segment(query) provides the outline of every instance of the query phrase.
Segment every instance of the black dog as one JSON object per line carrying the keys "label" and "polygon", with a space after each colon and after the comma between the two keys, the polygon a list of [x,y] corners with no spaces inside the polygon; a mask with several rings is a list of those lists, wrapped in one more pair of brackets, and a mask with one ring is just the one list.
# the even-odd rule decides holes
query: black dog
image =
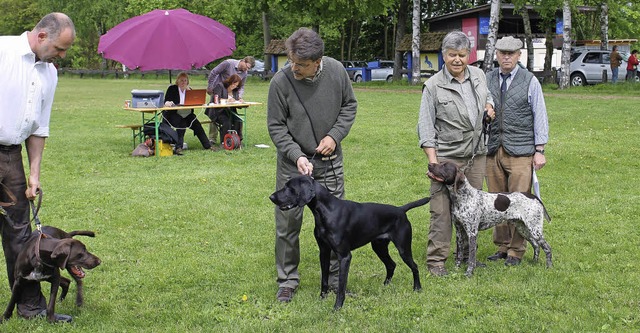
{"label": "black dog", "polygon": [[[95,237],[94,231],[82,230],[67,232],[58,228],[50,226],[43,226],[41,229],[43,234],[59,239],[73,238],[73,237],[78,235],[91,237]],[[79,307],[83,305],[84,298],[83,297],[83,283],[84,273],[80,276],[68,269],[67,271],[76,283],[76,305]],[[66,297],[70,284],[70,280],[62,276],[61,275],[60,287],[62,290],[60,297],[60,301],[63,301]]]}
{"label": "black dog", "polygon": [[[55,305],[57,293],[61,283],[60,269],[67,269],[72,275],[80,278],[84,277],[84,272],[81,268],[92,269],[100,264],[100,259],[94,255],[88,252],[84,244],[77,240],[68,238],[59,239],[48,236],[37,231],[34,231],[19,253],[15,265],[15,278],[9,303],[2,317],[3,321],[9,319],[12,315],[25,281],[47,281],[51,283],[50,298],[47,307],[47,319],[51,322],[55,322]],[[67,278],[67,289],[69,282]]]}
{"label": "black dog", "polygon": [[337,296],[334,307],[335,311],[342,307],[345,297],[347,280],[351,258],[351,251],[370,242],[374,251],[386,266],[386,277],[383,284],[388,284],[393,276],[396,265],[390,256],[388,250],[388,245],[390,241],[394,243],[402,259],[412,271],[414,281],[413,288],[416,292],[421,289],[418,268],[412,257],[412,227],[405,213],[410,209],[424,205],[429,202],[431,198],[425,198],[405,205],[401,207],[375,203],[361,203],[338,199],[320,184],[308,176],[299,176],[288,181],[283,188],[270,196],[270,200],[282,210],[286,210],[307,205],[313,213],[315,218],[315,225],[314,234],[320,250],[321,276],[321,297],[326,298],[329,289],[328,282],[331,250],[336,254],[340,264]]}

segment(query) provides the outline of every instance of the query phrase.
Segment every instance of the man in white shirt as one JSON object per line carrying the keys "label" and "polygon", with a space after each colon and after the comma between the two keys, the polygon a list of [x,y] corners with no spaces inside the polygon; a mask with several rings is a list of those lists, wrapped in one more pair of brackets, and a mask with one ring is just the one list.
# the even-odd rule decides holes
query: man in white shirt
{"label": "man in white shirt", "polygon": [[[56,86],[58,81],[56,67],[51,63],[56,59],[65,57],[75,38],[75,28],[70,18],[62,13],[50,13],[42,18],[32,31],[28,31],[19,36],[0,36],[0,81],[3,85],[0,91],[0,159],[0,202],[11,202],[9,191],[16,197],[15,205],[6,207],[6,215],[0,215],[0,226],[10,288],[14,282],[14,267],[18,253],[31,234],[29,200],[35,199],[41,187],[40,180],[40,169],[45,140],[49,135],[49,120]],[[46,315],[46,301],[41,291],[39,282],[31,281],[20,296],[18,303],[18,315],[27,318]],[[24,141],[29,163],[29,173],[27,179],[22,161],[22,145]],[[71,316],[56,314],[56,320],[67,322],[72,320]]]}

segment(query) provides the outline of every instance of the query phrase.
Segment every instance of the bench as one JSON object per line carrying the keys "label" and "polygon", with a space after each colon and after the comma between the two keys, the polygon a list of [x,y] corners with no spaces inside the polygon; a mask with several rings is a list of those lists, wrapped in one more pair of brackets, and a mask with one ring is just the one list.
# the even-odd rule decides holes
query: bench
{"label": "bench", "polygon": [[[143,125],[141,124],[130,124],[128,125],[117,125],[114,127],[118,128],[122,128],[131,129],[132,131],[132,139],[134,150],[137,145],[138,144],[143,142],[144,138],[144,137],[142,129]],[[209,118],[205,120],[199,120],[202,125],[206,124],[210,124],[212,122]]]}

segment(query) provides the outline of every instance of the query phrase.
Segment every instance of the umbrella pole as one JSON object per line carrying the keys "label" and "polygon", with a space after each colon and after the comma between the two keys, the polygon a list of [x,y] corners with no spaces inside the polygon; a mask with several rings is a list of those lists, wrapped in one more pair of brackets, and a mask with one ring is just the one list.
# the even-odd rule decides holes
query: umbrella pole
{"label": "umbrella pole", "polygon": [[169,83],[171,84],[172,83],[171,76],[171,70],[169,70]]}

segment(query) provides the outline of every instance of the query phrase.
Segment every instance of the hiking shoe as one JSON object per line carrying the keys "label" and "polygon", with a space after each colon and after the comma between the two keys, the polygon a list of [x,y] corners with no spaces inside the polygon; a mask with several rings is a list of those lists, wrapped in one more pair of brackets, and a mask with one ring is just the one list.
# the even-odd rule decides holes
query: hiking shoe
{"label": "hiking shoe", "polygon": [[[55,322],[60,323],[68,323],[72,322],[73,318],[69,315],[61,314],[56,313],[55,315],[54,313]],[[36,315],[32,317],[26,318],[28,319],[41,318],[46,318],[47,316],[47,310],[45,309]]]}
{"label": "hiking shoe", "polygon": [[295,289],[288,287],[280,287],[278,290],[276,297],[278,301],[287,303],[291,301],[294,295],[295,291]]}
{"label": "hiking shoe", "polygon": [[433,266],[435,267],[431,267],[428,269],[430,274],[435,277],[439,277],[446,276],[449,274],[447,270],[444,266]]}
{"label": "hiking shoe", "polygon": [[520,265],[521,261],[521,259],[516,257],[510,256],[509,255],[505,261],[505,266],[515,266]]}
{"label": "hiking shoe", "polygon": [[499,251],[488,257],[487,256],[487,260],[492,261],[496,261],[502,259],[506,259],[507,257],[507,253]]}

